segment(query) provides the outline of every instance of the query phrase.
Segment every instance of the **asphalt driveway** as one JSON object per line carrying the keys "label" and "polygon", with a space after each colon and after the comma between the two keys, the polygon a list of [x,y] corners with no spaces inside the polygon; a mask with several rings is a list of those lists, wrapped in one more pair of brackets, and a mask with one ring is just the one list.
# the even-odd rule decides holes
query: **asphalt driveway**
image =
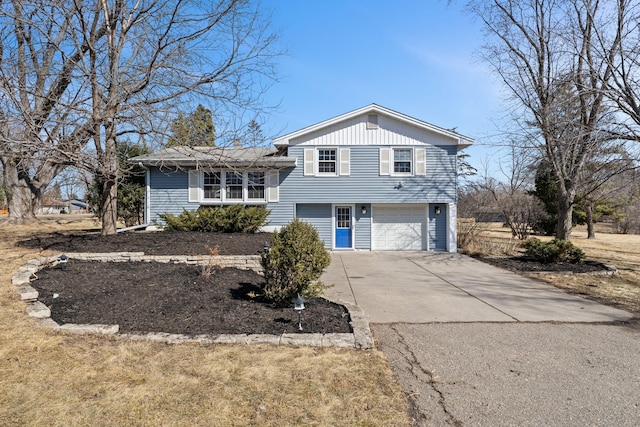
{"label": "asphalt driveway", "polygon": [[329,270],[322,276],[325,283],[334,285],[327,293],[329,297],[361,305],[369,320],[379,349],[384,352],[399,382],[412,404],[412,418],[416,426],[463,425],[481,426],[598,425],[636,426],[640,417],[640,363],[636,360],[640,350],[639,322],[618,323],[632,318],[632,314],[565,293],[551,286],[493,267],[459,254],[414,252],[334,252]]}

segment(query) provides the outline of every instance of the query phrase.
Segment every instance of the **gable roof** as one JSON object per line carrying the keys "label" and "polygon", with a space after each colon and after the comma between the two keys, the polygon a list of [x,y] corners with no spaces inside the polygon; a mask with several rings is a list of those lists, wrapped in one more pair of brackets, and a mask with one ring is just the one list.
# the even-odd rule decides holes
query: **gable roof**
{"label": "gable roof", "polygon": [[129,163],[140,163],[145,166],[162,167],[231,167],[248,168],[252,167],[261,168],[279,168],[294,167],[296,159],[277,155],[278,151],[273,148],[202,147],[176,146],[166,148],[154,153],[133,157],[128,160]]}
{"label": "gable roof", "polygon": [[376,104],[371,104],[366,106],[321,122],[279,137],[273,140],[276,146],[288,146],[290,142],[294,139],[350,119],[366,114],[370,114],[374,113],[386,116],[406,124],[417,127],[424,130],[434,132],[438,134],[452,139],[458,150],[465,148],[473,144],[474,140],[471,138],[457,133],[452,130],[448,130],[417,119],[412,117],[381,106]]}

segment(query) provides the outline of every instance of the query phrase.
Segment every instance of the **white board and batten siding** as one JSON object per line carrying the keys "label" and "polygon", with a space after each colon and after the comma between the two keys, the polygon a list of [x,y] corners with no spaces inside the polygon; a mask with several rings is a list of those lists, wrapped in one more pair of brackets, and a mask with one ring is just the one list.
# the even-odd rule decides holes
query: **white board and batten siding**
{"label": "white board and batten siding", "polygon": [[429,145],[455,145],[451,138],[437,132],[400,122],[382,114],[378,114],[378,127],[374,129],[368,128],[367,114],[358,116],[297,137],[289,141],[288,146],[297,145],[330,146],[351,145],[403,146],[431,144]]}

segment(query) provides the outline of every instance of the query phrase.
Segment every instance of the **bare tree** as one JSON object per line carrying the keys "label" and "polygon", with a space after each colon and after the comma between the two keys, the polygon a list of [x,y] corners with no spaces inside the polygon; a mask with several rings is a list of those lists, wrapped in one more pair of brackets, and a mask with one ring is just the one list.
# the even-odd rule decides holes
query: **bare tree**
{"label": "bare tree", "polygon": [[599,37],[606,40],[605,36],[600,37],[601,33],[608,31],[615,31],[620,41],[619,46],[614,56],[607,57],[613,70],[610,81],[606,81],[607,95],[616,105],[626,118],[622,123],[625,131],[619,136],[640,142],[640,5],[639,1],[616,0],[617,9],[616,24],[615,29],[605,28],[595,28]]}
{"label": "bare tree", "polygon": [[[8,13],[5,28],[12,29],[17,48],[12,84],[19,89],[15,99],[20,100],[21,89],[42,74],[48,77],[23,90],[39,106],[37,99],[53,122],[50,130],[27,125],[28,137],[9,138],[23,122],[41,123],[31,118],[45,114],[37,111],[10,123],[0,117],[0,121],[7,124],[0,132],[14,153],[25,152],[25,141],[35,141],[28,155],[30,161],[47,159],[51,164],[49,180],[66,165],[72,164],[102,175],[102,233],[116,233],[118,168],[117,147],[124,135],[144,135],[162,133],[183,104],[207,99],[207,105],[217,106],[216,122],[220,121],[225,111],[262,109],[261,94],[275,79],[276,37],[270,30],[267,19],[253,2],[246,0],[219,0],[208,2],[193,0],[93,0],[16,2],[16,6]],[[5,173],[5,180],[14,195],[20,188],[20,177],[37,168],[25,162],[13,175]],[[31,49],[28,43],[34,37],[22,35],[25,27],[40,38],[41,49]],[[56,10],[35,22],[31,16],[49,8]],[[34,65],[31,51],[39,51],[43,58]],[[54,142],[60,158],[47,154]],[[28,212],[16,210],[13,214],[18,217],[30,216]],[[23,194],[35,188],[25,182]],[[22,12],[28,2],[30,9],[29,17]],[[52,70],[42,69],[47,58]],[[22,111],[20,102],[14,101],[16,111]],[[54,54],[46,54],[48,46],[53,46]],[[14,163],[15,154],[6,163]],[[43,141],[42,135],[52,135]]]}
{"label": "bare tree", "polygon": [[500,213],[505,224],[510,228],[513,237],[523,240],[527,238],[533,230],[532,226],[541,216],[545,215],[542,203],[535,197],[529,194],[529,190],[532,186],[530,170],[535,160],[528,156],[526,151],[521,149],[521,143],[511,140],[508,144],[510,151],[507,163],[500,161],[500,169],[505,179],[501,181],[493,177],[485,175],[470,185],[479,194],[489,195],[489,199],[485,204],[489,206],[494,205]]}
{"label": "bare tree", "polygon": [[572,0],[564,1],[542,0],[494,0],[489,2],[471,1],[469,7],[486,25],[487,43],[483,50],[485,58],[497,72],[509,90],[522,118],[521,125],[536,131],[530,141],[541,153],[551,165],[558,184],[558,220],[555,237],[566,240],[570,238],[572,227],[572,211],[585,166],[602,143],[614,137],[609,129],[603,129],[603,119],[609,113],[605,92],[613,71],[613,59],[620,48],[620,35],[615,31],[595,31],[604,28],[615,28],[617,21],[616,9],[603,5],[597,0]]}
{"label": "bare tree", "polygon": [[87,100],[86,87],[83,82],[75,80],[74,71],[88,50],[88,45],[69,40],[69,34],[78,22],[66,1],[28,2],[15,0],[1,3],[0,14],[0,159],[2,166],[2,183],[8,194],[9,217],[13,222],[33,217],[45,190],[53,178],[72,162],[71,154],[79,151],[91,137],[91,124],[76,107]]}

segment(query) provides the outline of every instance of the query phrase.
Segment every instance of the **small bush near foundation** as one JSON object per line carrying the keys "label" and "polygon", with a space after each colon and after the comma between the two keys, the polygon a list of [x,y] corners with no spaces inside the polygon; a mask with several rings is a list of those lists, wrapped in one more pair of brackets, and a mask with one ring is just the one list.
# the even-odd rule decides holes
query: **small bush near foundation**
{"label": "small bush near foundation", "polygon": [[289,303],[297,294],[307,297],[320,295],[325,287],[319,280],[324,270],[330,263],[330,256],[319,236],[317,230],[311,225],[296,218],[296,219],[273,234],[270,249],[262,254],[261,261],[266,282],[263,289],[265,297],[275,303],[281,305]]}
{"label": "small bush near foundation", "polygon": [[557,239],[547,242],[542,242],[541,240],[533,238],[525,242],[523,245],[526,250],[525,255],[539,262],[548,263],[564,262],[575,263],[580,263],[584,260],[585,256],[584,252],[569,241]]}
{"label": "small bush near foundation", "polygon": [[193,231],[212,232],[235,233],[254,233],[267,223],[267,218],[270,212],[265,206],[256,206],[246,207],[242,205],[233,205],[228,207],[211,207],[203,208],[193,211],[184,210],[181,214],[177,215],[166,213],[158,215],[164,222],[164,230],[169,231]]}

